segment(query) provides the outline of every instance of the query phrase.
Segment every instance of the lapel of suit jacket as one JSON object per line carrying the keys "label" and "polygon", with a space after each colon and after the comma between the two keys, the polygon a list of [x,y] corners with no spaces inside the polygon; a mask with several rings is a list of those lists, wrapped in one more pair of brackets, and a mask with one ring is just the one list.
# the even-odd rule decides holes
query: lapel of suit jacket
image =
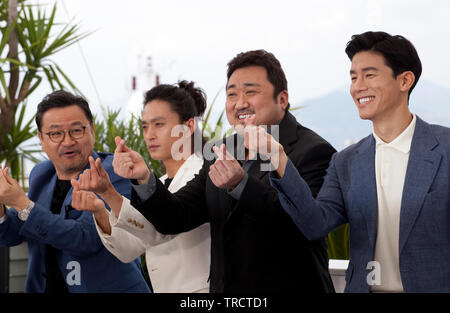
{"label": "lapel of suit jacket", "polygon": [[430,188],[439,167],[442,156],[439,152],[433,150],[439,143],[436,138],[432,133],[430,125],[425,122],[417,116],[415,131],[413,136],[403,190],[400,217],[399,244],[399,253],[401,253],[417,217],[419,214],[425,197]]}
{"label": "lapel of suit jacket", "polygon": [[[195,174],[197,174],[203,162],[202,157],[195,154],[193,154],[186,159],[186,160],[178,170],[173,178],[173,179],[168,188],[171,193],[175,193],[184,186],[185,186],[187,182],[191,180]],[[167,173],[160,178],[160,179],[163,184],[166,178],[167,180]],[[192,176],[192,178],[186,179],[186,177],[189,177]]]}
{"label": "lapel of suit jacket", "polygon": [[[43,192],[41,192],[39,203],[41,205],[45,208],[46,208],[50,213],[52,204],[54,192],[56,187],[57,177],[56,171],[54,171],[52,177],[51,175],[50,180],[48,184],[44,184],[43,188],[44,188]],[[67,195],[66,195],[62,208],[64,208],[67,203],[70,204],[71,202],[71,195],[69,199],[68,199]],[[59,213],[59,215],[63,216],[64,218],[65,210],[61,209]]]}
{"label": "lapel of suit jacket", "polygon": [[[284,149],[285,152],[288,157],[293,148],[290,144],[297,141],[297,122],[294,116],[290,112],[286,112],[285,116],[281,121],[278,126],[278,132],[277,134],[273,127],[271,133],[278,142],[280,142]],[[265,163],[267,165],[270,163],[267,161],[263,161],[258,154],[257,156],[257,160],[255,160],[249,169],[248,174],[258,178],[260,180],[270,172],[266,170],[261,170],[261,165]]]}
{"label": "lapel of suit jacket", "polygon": [[44,206],[49,211],[51,211],[51,208],[53,196],[56,185],[57,177],[56,172],[54,172],[54,174],[51,178],[49,183],[45,185],[46,190],[40,194],[43,196],[43,201],[39,203]]}
{"label": "lapel of suit jacket", "polygon": [[376,232],[377,212],[378,207],[376,183],[375,168],[375,138],[371,135],[366,138],[357,151],[351,164],[351,168],[350,172],[352,184],[352,191],[351,196],[358,198],[354,201],[358,206],[357,208],[365,218],[371,247],[375,247]]}

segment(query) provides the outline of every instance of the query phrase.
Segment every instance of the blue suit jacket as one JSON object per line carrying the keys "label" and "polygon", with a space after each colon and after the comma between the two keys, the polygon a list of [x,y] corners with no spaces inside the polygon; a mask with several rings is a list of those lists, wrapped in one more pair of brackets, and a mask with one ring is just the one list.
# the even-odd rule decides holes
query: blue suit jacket
{"label": "blue suit jacket", "polygon": [[[104,247],[98,235],[91,212],[85,211],[81,212],[70,208],[72,198],[72,187],[68,193],[65,199],[59,215],[53,214],[50,210],[53,192],[55,187],[57,176],[53,164],[49,161],[44,161],[34,167],[30,175],[30,189],[28,195],[35,205],[26,221],[22,222],[17,216],[17,212],[13,209],[7,210],[7,218],[0,226],[0,246],[15,246],[27,239],[29,249],[28,270],[25,288],[25,292],[44,292],[46,284],[45,253],[45,244],[51,245],[59,250],[57,254],[57,260],[63,277],[68,285],[69,292],[149,292],[149,289],[142,275],[139,259],[127,264],[121,262]],[[126,197],[130,197],[131,187],[129,180],[120,177],[114,174],[112,167],[113,154],[93,153],[94,160],[100,156],[103,165],[117,191]],[[79,284],[73,282],[74,266],[72,261],[79,262],[80,276]]]}
{"label": "blue suit jacket", "polygon": [[[349,222],[350,228],[350,261],[346,276],[346,292],[370,292],[370,287],[367,283],[367,276],[373,268],[366,269],[368,262],[373,261],[376,237],[377,209],[377,194],[375,172],[375,138],[371,135],[359,142],[334,155],[330,164],[324,183],[316,200],[312,197],[308,187],[290,162],[282,179],[278,180],[271,173],[271,182],[278,191],[282,205],[309,240],[323,237],[340,225]],[[450,223],[449,190],[450,174],[450,128],[429,124],[417,117],[416,125],[411,147],[401,204],[399,239],[399,261],[402,283],[405,292],[450,292]],[[381,267],[381,280],[383,275]]]}

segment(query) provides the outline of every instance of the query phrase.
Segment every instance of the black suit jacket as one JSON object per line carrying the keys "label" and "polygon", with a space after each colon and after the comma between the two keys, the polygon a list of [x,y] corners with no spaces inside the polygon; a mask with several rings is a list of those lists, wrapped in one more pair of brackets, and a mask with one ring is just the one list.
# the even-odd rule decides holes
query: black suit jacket
{"label": "black suit jacket", "polygon": [[[148,199],[142,200],[132,191],[132,204],[163,234],[175,234],[190,230],[206,222],[211,223],[211,253],[210,286],[211,292],[335,292],[328,270],[328,259],[325,239],[314,241],[308,241],[299,230],[280,204],[277,193],[270,185],[267,171],[260,171],[261,160],[257,159],[248,170],[248,180],[239,200],[235,200],[227,191],[214,186],[208,175],[209,167],[215,162],[206,160],[199,174],[183,188],[172,195],[157,179],[155,193]],[[310,187],[315,196],[319,191],[331,157],[335,151],[333,147],[314,132],[300,125],[290,113],[286,113],[279,127],[280,141],[286,153]]]}

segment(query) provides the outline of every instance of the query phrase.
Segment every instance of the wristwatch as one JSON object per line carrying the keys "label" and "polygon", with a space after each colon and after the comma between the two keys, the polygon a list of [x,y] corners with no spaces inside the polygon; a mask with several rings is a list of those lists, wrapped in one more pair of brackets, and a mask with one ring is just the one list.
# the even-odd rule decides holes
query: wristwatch
{"label": "wristwatch", "polygon": [[22,210],[18,212],[18,218],[23,221],[26,221],[31,211],[34,206],[34,202],[30,200],[29,204]]}

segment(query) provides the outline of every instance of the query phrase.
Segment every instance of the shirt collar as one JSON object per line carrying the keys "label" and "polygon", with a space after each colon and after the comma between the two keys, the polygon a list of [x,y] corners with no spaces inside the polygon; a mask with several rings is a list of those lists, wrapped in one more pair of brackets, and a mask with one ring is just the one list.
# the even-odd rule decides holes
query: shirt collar
{"label": "shirt collar", "polygon": [[417,115],[413,114],[413,118],[408,127],[396,138],[391,142],[389,143],[384,142],[383,140],[376,135],[374,131],[372,131],[374,137],[376,141],[376,147],[385,146],[393,148],[397,150],[406,154],[409,153],[410,149],[415,128],[416,120],[416,116]]}

